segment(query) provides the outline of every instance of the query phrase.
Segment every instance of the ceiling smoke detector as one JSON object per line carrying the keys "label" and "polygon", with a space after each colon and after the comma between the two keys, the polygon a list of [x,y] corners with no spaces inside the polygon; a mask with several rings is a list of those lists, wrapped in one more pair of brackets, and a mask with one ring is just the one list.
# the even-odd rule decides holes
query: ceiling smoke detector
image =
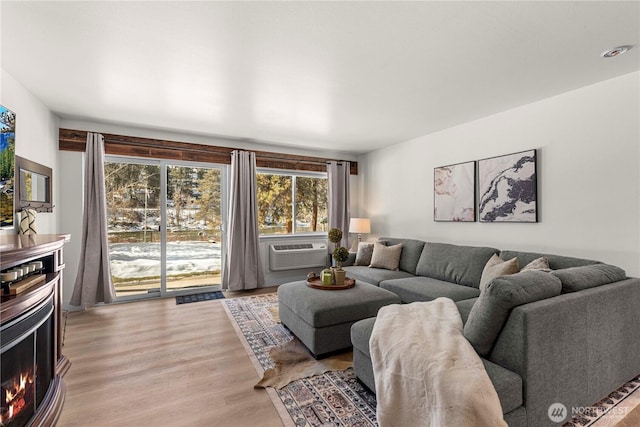
{"label": "ceiling smoke detector", "polygon": [[630,45],[626,45],[622,46],[616,47],[615,48],[607,50],[603,52],[602,51],[601,57],[608,58],[610,58],[618,56],[623,54],[627,52],[631,47]]}

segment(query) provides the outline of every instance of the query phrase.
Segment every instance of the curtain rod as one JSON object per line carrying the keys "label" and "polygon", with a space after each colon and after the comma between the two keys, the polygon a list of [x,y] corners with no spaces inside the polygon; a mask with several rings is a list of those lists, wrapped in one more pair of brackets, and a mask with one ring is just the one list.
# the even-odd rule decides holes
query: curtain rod
{"label": "curtain rod", "polygon": [[[303,156],[292,154],[284,154],[282,155],[295,156],[293,157],[300,156],[300,160],[295,160],[300,163],[313,164],[328,164],[332,161],[338,162],[338,164],[342,164],[348,161],[343,160],[319,158],[315,159],[309,156]],[[277,153],[272,153],[256,152],[256,158],[259,158],[267,160],[284,160],[291,161],[291,158],[283,157],[278,156]],[[241,151],[253,151],[244,149]]]}

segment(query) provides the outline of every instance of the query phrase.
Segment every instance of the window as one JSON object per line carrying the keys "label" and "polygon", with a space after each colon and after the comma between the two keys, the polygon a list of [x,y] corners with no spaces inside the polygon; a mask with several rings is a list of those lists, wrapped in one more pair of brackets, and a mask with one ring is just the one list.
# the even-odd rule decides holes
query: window
{"label": "window", "polygon": [[278,234],[288,234],[314,232],[326,232],[328,220],[327,213],[327,181],[326,174],[306,174],[290,173],[286,174],[260,170],[257,174],[257,190],[259,229],[261,235]]}

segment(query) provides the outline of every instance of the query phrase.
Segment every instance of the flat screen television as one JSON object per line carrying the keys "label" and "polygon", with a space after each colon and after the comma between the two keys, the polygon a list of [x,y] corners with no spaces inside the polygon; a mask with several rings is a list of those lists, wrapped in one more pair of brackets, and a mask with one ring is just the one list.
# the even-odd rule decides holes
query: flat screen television
{"label": "flat screen television", "polygon": [[0,228],[13,228],[15,211],[14,207],[15,163],[15,113],[4,106],[0,105]]}

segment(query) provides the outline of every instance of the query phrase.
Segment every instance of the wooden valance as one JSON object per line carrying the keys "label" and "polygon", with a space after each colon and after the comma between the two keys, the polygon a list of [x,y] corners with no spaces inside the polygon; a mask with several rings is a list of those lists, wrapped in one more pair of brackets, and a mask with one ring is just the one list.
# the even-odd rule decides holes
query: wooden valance
{"label": "wooden valance", "polygon": [[[104,137],[106,154],[139,157],[223,164],[230,164],[230,156],[234,148],[207,145],[111,134],[101,133]],[[342,160],[251,150],[256,153],[256,163],[258,167],[302,171],[326,172],[326,165],[328,161],[342,161]],[[84,152],[86,147],[87,131],[59,128],[59,150]],[[350,174],[358,175],[357,162],[350,161]]]}

